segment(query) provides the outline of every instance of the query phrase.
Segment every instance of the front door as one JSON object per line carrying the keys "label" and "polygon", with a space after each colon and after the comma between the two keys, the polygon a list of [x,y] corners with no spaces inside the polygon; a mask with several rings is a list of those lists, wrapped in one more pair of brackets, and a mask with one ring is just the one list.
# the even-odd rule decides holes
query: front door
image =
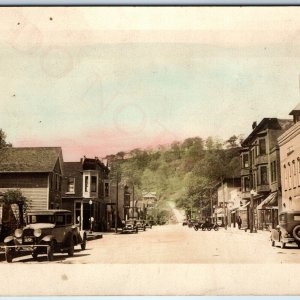
{"label": "front door", "polygon": [[93,217],[94,219],[94,204],[90,205],[89,203],[83,203],[83,230],[89,230],[90,228],[90,218]]}

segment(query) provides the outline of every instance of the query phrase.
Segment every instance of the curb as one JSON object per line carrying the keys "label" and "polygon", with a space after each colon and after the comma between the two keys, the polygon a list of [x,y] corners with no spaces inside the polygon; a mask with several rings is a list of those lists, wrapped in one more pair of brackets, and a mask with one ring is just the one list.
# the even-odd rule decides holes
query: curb
{"label": "curb", "polygon": [[103,238],[103,235],[101,234],[97,234],[95,235],[87,235],[87,241],[89,241]]}

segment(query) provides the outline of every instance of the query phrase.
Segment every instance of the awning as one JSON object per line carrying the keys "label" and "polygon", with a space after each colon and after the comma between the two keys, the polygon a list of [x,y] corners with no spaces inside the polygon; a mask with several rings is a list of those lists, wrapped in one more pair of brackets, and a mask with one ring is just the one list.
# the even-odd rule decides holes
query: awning
{"label": "awning", "polygon": [[216,208],[215,210],[215,214],[220,214],[224,213],[224,209],[222,208]]}
{"label": "awning", "polygon": [[274,193],[269,194],[267,198],[262,201],[257,207],[257,209],[268,209],[277,208],[278,204],[278,201],[277,192],[272,192]]}
{"label": "awning", "polygon": [[250,203],[250,201],[248,202],[243,206],[238,208],[238,210],[246,210],[246,208]]}

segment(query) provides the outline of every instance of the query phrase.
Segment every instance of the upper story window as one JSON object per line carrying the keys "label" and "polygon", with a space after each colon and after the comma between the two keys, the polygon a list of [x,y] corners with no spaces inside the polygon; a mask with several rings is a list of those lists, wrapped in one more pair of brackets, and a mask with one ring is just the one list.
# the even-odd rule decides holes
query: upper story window
{"label": "upper story window", "polygon": [[105,197],[109,197],[109,182],[104,182],[104,195]]}
{"label": "upper story window", "polygon": [[85,192],[88,192],[89,186],[89,176],[85,176],[84,181],[84,188]]}
{"label": "upper story window", "polygon": [[97,176],[91,176],[91,192],[97,192]]}
{"label": "upper story window", "polygon": [[248,168],[249,166],[249,154],[247,153],[243,153],[241,157],[242,163],[242,168]]}
{"label": "upper story window", "polygon": [[251,164],[254,165],[255,165],[255,148],[252,148],[251,151]]}
{"label": "upper story window", "polygon": [[272,161],[274,162],[271,162],[271,182],[276,182],[277,180],[277,166],[276,161]]}
{"label": "upper story window", "polygon": [[70,193],[75,193],[75,178],[68,178],[67,188],[67,192]]}
{"label": "upper story window", "polygon": [[268,183],[268,173],[267,166],[260,166],[260,184],[263,185],[267,185]]}
{"label": "upper story window", "polygon": [[59,175],[60,174],[56,174],[55,176],[56,182],[56,190],[59,191],[61,190],[61,179]]}
{"label": "upper story window", "polygon": [[250,182],[249,177],[243,177],[242,184],[242,190],[243,192],[247,192],[250,191]]}
{"label": "upper story window", "polygon": [[266,153],[266,141],[264,137],[263,139],[259,139],[258,142],[258,155],[265,155]]}

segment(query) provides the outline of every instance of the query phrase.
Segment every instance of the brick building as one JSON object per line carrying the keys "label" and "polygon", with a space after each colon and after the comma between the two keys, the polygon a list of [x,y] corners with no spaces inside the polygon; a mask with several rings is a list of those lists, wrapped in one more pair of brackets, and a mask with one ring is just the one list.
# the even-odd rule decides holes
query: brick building
{"label": "brick building", "polygon": [[278,206],[281,202],[281,192],[279,147],[276,139],[292,126],[293,121],[288,119],[265,118],[257,125],[255,121],[252,127],[252,131],[248,137],[242,142],[241,159],[241,180],[242,196],[244,200],[247,200],[247,213],[249,222],[249,216],[250,190],[254,195],[254,224],[257,229],[263,229],[276,226],[278,219]]}
{"label": "brick building", "polygon": [[73,212],[74,221],[80,224],[81,229],[86,230],[90,229],[90,219],[93,219],[93,231],[103,231],[107,230],[107,220],[109,217],[107,214],[107,205],[110,201],[109,189],[109,182],[108,178],[109,170],[98,158],[88,158],[84,157],[80,162],[64,162],[64,175],[62,187],[63,194],[62,197],[62,207]]}

